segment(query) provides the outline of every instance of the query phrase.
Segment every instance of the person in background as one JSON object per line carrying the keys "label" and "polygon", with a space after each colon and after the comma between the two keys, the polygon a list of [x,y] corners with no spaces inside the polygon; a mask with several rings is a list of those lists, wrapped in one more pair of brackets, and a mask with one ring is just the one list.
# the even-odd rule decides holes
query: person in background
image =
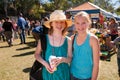
{"label": "person in background", "polygon": [[117,60],[118,72],[119,77],[120,77],[120,31],[119,34],[118,32],[119,36],[112,41],[111,42],[112,47],[116,46],[117,50]]}
{"label": "person in background", "polygon": [[0,20],[0,42],[1,40],[5,42],[4,29],[3,30],[2,26],[4,22],[4,19]]}
{"label": "person in background", "polygon": [[24,18],[23,17],[22,13],[20,13],[19,16],[17,23],[18,28],[18,32],[20,36],[20,39],[21,43],[19,44],[26,44],[25,29],[26,23],[26,22]]}
{"label": "person in background", "polygon": [[103,28],[106,29],[108,28],[108,23],[107,19],[105,19],[103,24]]}
{"label": "person in background", "polygon": [[81,11],[83,12],[80,12],[76,14],[74,20],[75,18],[74,22],[75,28],[77,32],[73,37],[72,35],[73,43],[73,52],[72,61],[70,65],[71,67],[71,80],[97,80],[98,73],[99,69],[100,48],[98,38],[93,34],[88,31],[88,27],[89,28],[91,24],[91,21],[89,15],[90,14],[86,14],[88,13]]}
{"label": "person in background", "polygon": [[40,34],[43,34],[43,27],[41,26],[39,21],[38,20],[35,24],[36,27],[34,29],[33,27],[32,34],[35,40],[35,45],[37,45],[38,41],[40,38]]}
{"label": "person in background", "polygon": [[48,34],[49,27],[48,29],[44,24],[44,22],[49,20],[48,17],[45,17],[44,16],[42,25],[43,29],[43,34]]}
{"label": "person in background", "polygon": [[30,22],[28,18],[26,16],[25,21],[26,19],[26,23],[25,27],[26,29],[25,28],[26,36],[28,36],[26,35],[30,36]]}
{"label": "person in background", "polygon": [[108,26],[108,30],[110,30],[109,34],[111,37],[112,42],[117,36],[118,38],[118,23],[117,23],[115,18],[110,18],[110,22]]}
{"label": "person in background", "polygon": [[4,28],[4,32],[6,39],[6,40],[10,48],[12,45],[12,37],[13,29],[14,29],[12,24],[9,19],[9,17],[6,17],[5,21],[2,26],[3,30]]}
{"label": "person in background", "polygon": [[47,41],[47,47],[45,53],[45,59],[43,59],[40,55],[42,50],[41,49],[41,42],[39,41],[35,52],[35,56],[36,60],[37,60],[41,63],[42,63],[44,67],[43,68],[42,72],[43,78],[43,80],[70,80],[70,71],[69,64],[67,64],[71,62],[72,54],[72,41],[65,37],[66,29],[68,27],[72,25],[72,21],[71,20],[67,20],[65,15],[63,11],[61,10],[56,10],[50,14],[50,20],[46,21],[44,24],[45,26],[49,28],[48,34],[46,35]]}
{"label": "person in background", "polygon": [[13,33],[13,40],[16,39],[18,39],[18,33],[17,35],[18,29],[18,27],[16,22],[13,18],[12,22],[14,30]]}
{"label": "person in background", "polygon": [[[74,34],[75,32],[75,28],[73,23],[71,26],[67,28],[68,34],[67,32],[67,36],[70,36]],[[71,18],[73,18],[71,13],[70,12],[66,12],[65,14],[67,19],[69,19],[73,21],[73,19]]]}

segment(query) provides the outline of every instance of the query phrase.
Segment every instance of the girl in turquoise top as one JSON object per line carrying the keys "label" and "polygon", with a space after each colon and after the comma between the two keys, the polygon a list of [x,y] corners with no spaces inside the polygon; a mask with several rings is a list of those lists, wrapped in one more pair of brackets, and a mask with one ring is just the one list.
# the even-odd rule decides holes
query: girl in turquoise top
{"label": "girl in turquoise top", "polygon": [[76,14],[75,17],[74,24],[77,32],[75,36],[73,37],[72,35],[72,37],[74,41],[73,42],[73,55],[71,65],[71,80],[97,80],[98,73],[99,67],[99,56],[100,50],[98,38],[94,35],[89,33],[88,30],[89,26],[91,25],[91,21],[89,15],[85,12],[80,12]]}
{"label": "girl in turquoise top", "polygon": [[[43,80],[70,80],[70,71],[69,64],[67,64],[71,62],[72,52],[72,41],[66,38],[65,39],[65,34],[67,27],[70,27],[68,26],[72,25],[72,21],[70,20],[66,20],[66,16],[64,15],[63,11],[59,10],[55,10],[54,12],[50,14],[50,20],[45,22],[44,25],[49,28],[49,31],[47,36],[46,34],[47,40],[47,46],[45,54],[45,59],[43,59],[40,55],[41,50],[42,52],[41,48],[41,44],[39,40],[35,53],[35,57],[38,61],[44,65],[42,72],[43,78]],[[52,59],[51,57],[52,55]]]}

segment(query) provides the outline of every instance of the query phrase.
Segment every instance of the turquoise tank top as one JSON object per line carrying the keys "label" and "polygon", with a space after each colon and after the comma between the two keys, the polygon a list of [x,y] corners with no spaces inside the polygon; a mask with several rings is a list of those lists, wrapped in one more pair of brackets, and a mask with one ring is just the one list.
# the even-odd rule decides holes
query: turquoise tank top
{"label": "turquoise tank top", "polygon": [[[70,80],[70,68],[69,64],[66,63],[62,63],[57,66],[57,70],[53,73],[49,73],[46,69],[45,66],[42,71],[43,79],[44,80]],[[68,50],[67,52],[68,48],[68,43],[67,38],[65,39],[63,44],[61,46],[57,47],[51,45],[49,41],[48,34],[47,36],[47,46],[45,55],[45,59],[49,64],[49,55],[50,57],[53,53],[52,48],[54,48],[55,56],[58,57],[67,57],[67,56]]]}
{"label": "turquoise tank top", "polygon": [[86,39],[85,39],[84,43],[83,43],[80,45],[78,45],[76,41],[76,38],[77,34],[75,37],[73,44],[74,51],[73,52],[73,56],[71,64],[71,74],[75,77],[80,79],[84,79],[91,78],[92,74],[93,64],[93,59],[92,55],[93,57],[92,52],[93,54],[92,49],[90,45],[90,34],[88,34]]}

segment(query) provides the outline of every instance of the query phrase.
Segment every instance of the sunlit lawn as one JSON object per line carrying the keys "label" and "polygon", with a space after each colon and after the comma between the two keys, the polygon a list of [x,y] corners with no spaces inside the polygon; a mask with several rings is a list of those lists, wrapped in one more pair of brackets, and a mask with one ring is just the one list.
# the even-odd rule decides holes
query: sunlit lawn
{"label": "sunlit lawn", "polygon": [[[13,45],[15,45],[11,47],[7,47],[7,43],[5,42],[0,42],[0,80],[29,80],[29,72],[32,64],[34,60],[34,54],[33,56],[35,49],[35,47],[33,41],[34,43],[34,39],[32,37],[28,37],[27,40],[27,44],[25,44],[19,45],[20,42],[19,39],[15,40],[14,41]],[[100,64],[100,69],[99,76],[98,80],[119,80],[119,78],[117,74],[117,69],[116,58],[116,54],[115,54],[111,57],[111,61],[110,62],[108,61],[102,61],[101,59]]]}
{"label": "sunlit lawn", "polygon": [[19,39],[15,40],[13,43],[14,46],[10,47],[7,47],[7,43],[5,42],[0,42],[0,80],[28,80],[28,76],[30,69],[32,62],[33,64],[34,58],[33,54],[35,50],[34,43],[33,44],[34,39],[30,37],[31,38],[27,38],[27,44],[25,44],[19,45],[20,42]]}

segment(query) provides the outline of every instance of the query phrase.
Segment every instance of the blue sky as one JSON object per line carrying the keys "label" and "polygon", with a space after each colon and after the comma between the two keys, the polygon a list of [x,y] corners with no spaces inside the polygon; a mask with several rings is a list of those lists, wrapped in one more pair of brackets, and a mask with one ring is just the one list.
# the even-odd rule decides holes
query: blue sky
{"label": "blue sky", "polygon": [[[118,8],[120,5],[120,3],[118,3],[113,7]],[[112,0],[113,5],[116,1],[119,1],[117,0]]]}
{"label": "blue sky", "polygon": [[39,0],[40,2],[44,4],[45,3],[51,1],[49,0]]}

